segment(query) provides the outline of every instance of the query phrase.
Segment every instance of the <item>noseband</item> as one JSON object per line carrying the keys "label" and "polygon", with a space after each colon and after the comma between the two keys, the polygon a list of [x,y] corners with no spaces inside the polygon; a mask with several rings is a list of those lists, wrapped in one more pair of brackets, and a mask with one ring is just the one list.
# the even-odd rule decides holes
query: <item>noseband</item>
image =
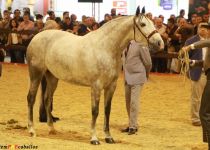
{"label": "noseband", "polygon": [[135,16],[133,20],[134,22],[133,28],[134,30],[134,39],[136,42],[135,31],[135,27],[137,27],[138,31],[140,31],[143,36],[144,36],[148,43],[149,43],[149,39],[156,33],[158,33],[158,31],[156,30],[152,31],[148,36],[144,34],[137,24],[135,20],[136,17]]}

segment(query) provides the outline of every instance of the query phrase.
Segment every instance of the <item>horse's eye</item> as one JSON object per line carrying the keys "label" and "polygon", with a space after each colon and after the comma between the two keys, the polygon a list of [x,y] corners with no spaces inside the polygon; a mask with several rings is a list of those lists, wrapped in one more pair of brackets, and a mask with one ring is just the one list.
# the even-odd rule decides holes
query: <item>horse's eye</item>
{"label": "horse's eye", "polygon": [[144,23],[140,23],[141,28],[142,27],[146,26],[146,24]]}

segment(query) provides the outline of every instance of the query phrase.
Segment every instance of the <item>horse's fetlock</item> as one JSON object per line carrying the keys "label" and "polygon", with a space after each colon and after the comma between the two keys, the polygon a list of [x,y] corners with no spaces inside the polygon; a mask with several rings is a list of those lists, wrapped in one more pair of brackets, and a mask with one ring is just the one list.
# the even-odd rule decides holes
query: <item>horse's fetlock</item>
{"label": "horse's fetlock", "polygon": [[92,109],[92,115],[94,116],[98,116],[99,112],[99,110],[95,108],[96,109]]}

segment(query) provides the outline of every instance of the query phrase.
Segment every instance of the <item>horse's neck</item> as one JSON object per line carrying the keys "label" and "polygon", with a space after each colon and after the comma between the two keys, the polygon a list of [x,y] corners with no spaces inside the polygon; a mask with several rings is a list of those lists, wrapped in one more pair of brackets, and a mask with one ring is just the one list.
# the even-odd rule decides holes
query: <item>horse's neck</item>
{"label": "horse's neck", "polygon": [[133,25],[133,16],[127,16],[125,17],[119,18],[112,20],[99,29],[97,34],[99,35],[97,38],[101,39],[100,43],[107,43],[109,48],[108,50],[110,51],[117,52],[117,51],[121,53],[122,50],[126,47],[130,40],[132,40],[134,36]]}

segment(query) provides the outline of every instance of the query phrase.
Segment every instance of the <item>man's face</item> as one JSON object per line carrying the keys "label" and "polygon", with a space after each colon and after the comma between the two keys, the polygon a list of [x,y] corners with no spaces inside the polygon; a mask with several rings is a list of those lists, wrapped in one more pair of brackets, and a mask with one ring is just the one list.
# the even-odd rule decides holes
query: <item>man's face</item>
{"label": "man's face", "polygon": [[67,13],[62,17],[64,18],[69,17],[69,13]]}
{"label": "man's face", "polygon": [[203,20],[204,22],[208,22],[209,18],[209,15],[208,14],[204,14],[203,16]]}
{"label": "man's face", "polygon": [[208,29],[206,28],[201,26],[201,27],[198,28],[198,33],[201,37],[206,38],[207,38],[208,34]]}
{"label": "man's face", "polygon": [[5,12],[3,13],[4,19],[9,19],[9,15],[10,17],[9,12]]}
{"label": "man's face", "polygon": [[185,19],[182,19],[182,17],[178,23],[178,26],[181,27],[185,26],[186,24],[186,23]]}
{"label": "man's face", "polygon": [[19,17],[20,15],[20,11],[16,10],[14,13],[15,18],[16,17]]}
{"label": "man's face", "polygon": [[161,28],[162,26],[163,21],[161,20],[163,19],[159,18],[155,20],[155,24],[157,28]]}
{"label": "man's face", "polygon": [[24,15],[23,18],[23,19],[25,22],[29,21],[29,16],[28,15]]}
{"label": "man's face", "polygon": [[116,9],[111,9],[111,13],[112,15],[116,15]]}

